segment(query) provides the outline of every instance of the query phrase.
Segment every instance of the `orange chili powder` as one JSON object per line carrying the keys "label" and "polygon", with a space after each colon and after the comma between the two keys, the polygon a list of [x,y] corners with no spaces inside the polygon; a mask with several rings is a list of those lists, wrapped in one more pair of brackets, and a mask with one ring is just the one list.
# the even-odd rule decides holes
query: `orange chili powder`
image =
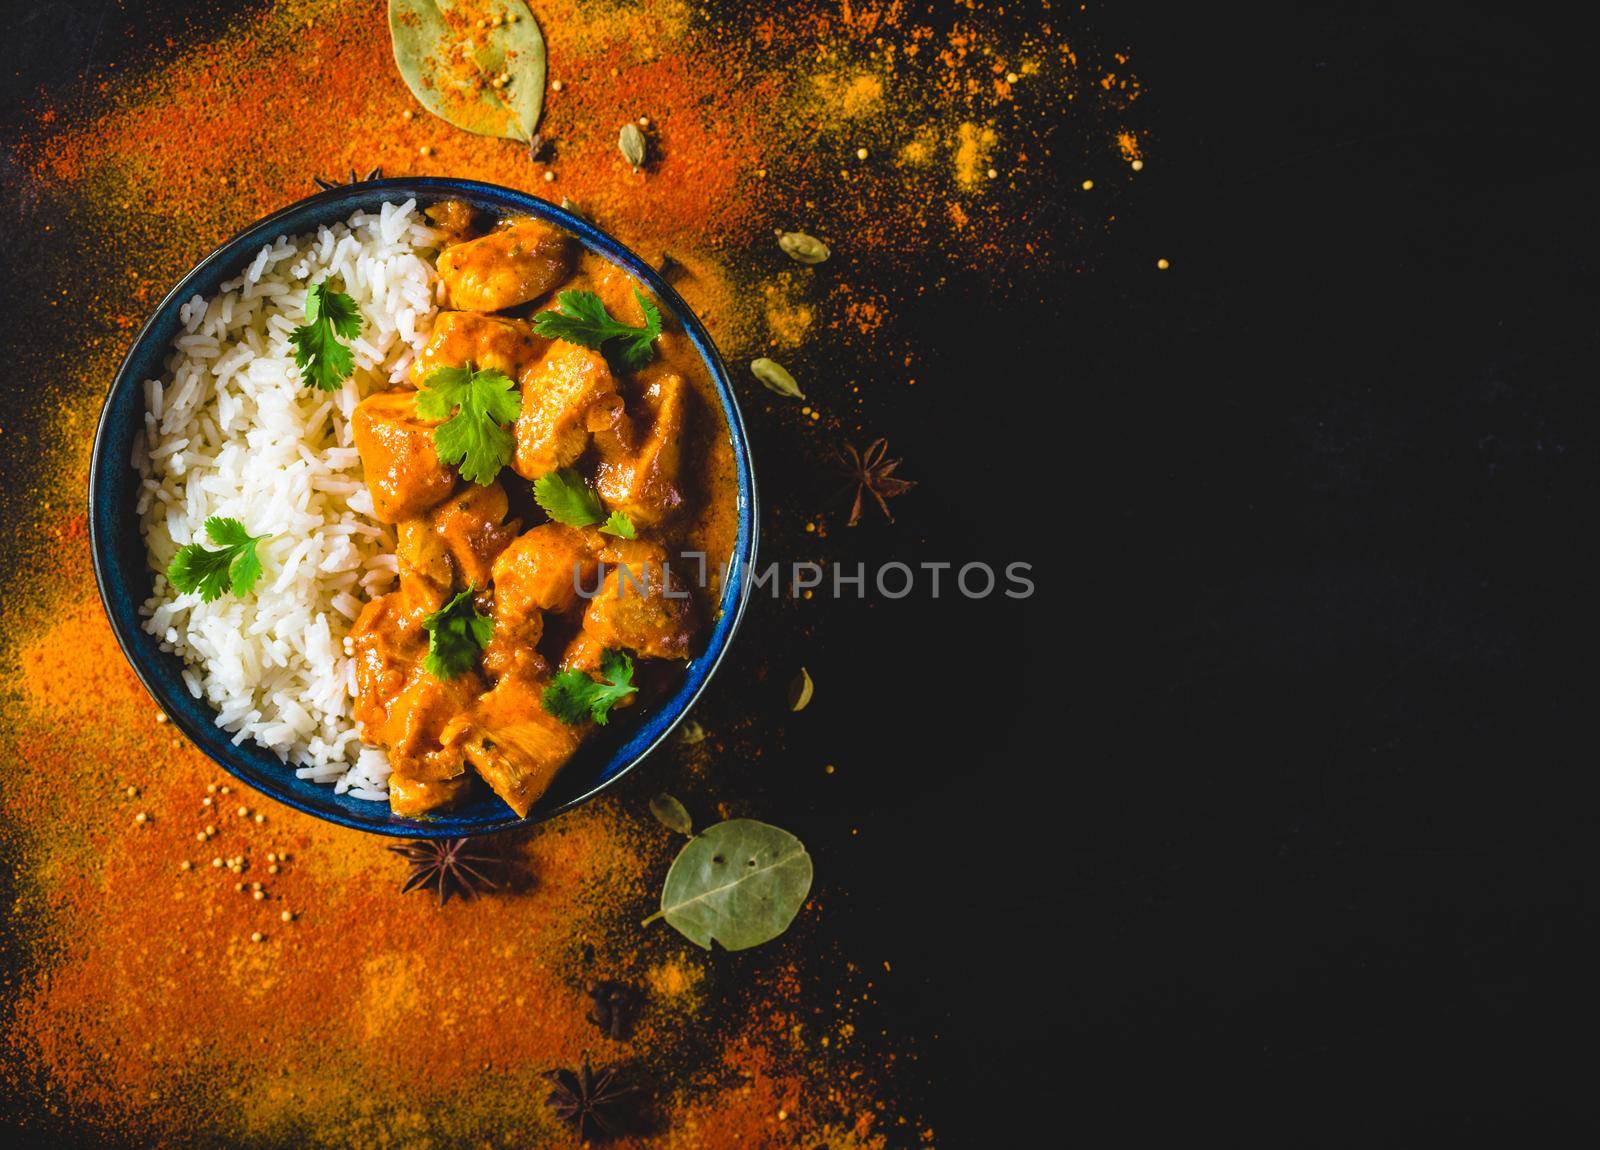
{"label": "orange chili powder", "polygon": [[[543,1072],[590,1054],[597,1066],[616,1065],[650,1097],[651,1133],[618,1144],[677,1147],[831,1146],[834,1150],[929,1143],[933,1134],[895,1102],[891,1083],[914,1049],[860,1036],[853,1012],[870,1009],[870,985],[809,937],[827,905],[813,898],[788,938],[739,956],[704,954],[662,924],[641,930],[676,844],[643,813],[647,794],[673,788],[704,817],[746,809],[718,786],[726,764],[775,756],[783,733],[717,690],[699,708],[711,735],[552,825],[508,838],[516,889],[464,905],[395,894],[406,868],[377,841],[265,802],[225,776],[162,722],[118,652],[91,585],[82,503],[93,418],[128,338],[169,283],[233,231],[347,170],[474,177],[570,201],[650,259],[671,252],[676,284],[735,364],[775,346],[804,360],[821,346],[915,377],[915,350],[891,325],[927,285],[877,283],[869,273],[888,259],[994,272],[1039,266],[1062,255],[1027,191],[1058,165],[1055,119],[1068,105],[1088,126],[1084,166],[1118,157],[1137,85],[1124,58],[1106,64],[1046,22],[1026,29],[976,3],[945,27],[910,21],[896,3],[811,5],[714,24],[684,4],[538,3],[552,80],[540,129],[552,150],[537,162],[518,144],[464,134],[421,110],[395,71],[381,5],[301,1],[242,18],[218,40],[174,45],[171,58],[39,109],[35,129],[7,150],[60,254],[40,268],[40,290],[61,306],[55,353],[28,364],[59,383],[48,415],[0,428],[0,444],[40,461],[30,489],[0,494],[15,537],[0,578],[8,606],[3,630],[0,825],[12,896],[6,936],[19,973],[0,988],[7,1016],[0,1061],[42,1130],[67,1117],[141,1142],[280,1140],[327,1146],[543,1144],[571,1139],[546,1108]],[[860,424],[864,390],[819,369],[802,407],[745,384],[744,401],[756,437],[798,437],[805,452]],[[612,1041],[590,1023],[586,982],[618,978],[642,990],[646,1003],[628,1041]],[[791,558],[822,557],[824,517],[769,494],[765,530]],[[789,264],[771,234],[791,228],[818,233],[836,253],[821,269]],[[620,125],[644,119],[651,160],[635,174],[615,147]],[[748,643],[721,682],[783,683]],[[794,601],[768,606],[764,623],[802,640],[811,625]],[[851,988],[833,1001],[807,1001],[811,984]]]}

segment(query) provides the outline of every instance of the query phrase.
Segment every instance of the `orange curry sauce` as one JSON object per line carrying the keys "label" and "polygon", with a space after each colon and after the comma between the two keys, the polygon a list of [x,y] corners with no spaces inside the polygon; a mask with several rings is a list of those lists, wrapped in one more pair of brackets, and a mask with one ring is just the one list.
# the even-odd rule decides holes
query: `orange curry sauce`
{"label": "orange curry sauce", "polygon": [[[488,227],[466,204],[447,200],[427,212],[449,238],[437,260],[448,300],[411,372],[419,388],[440,368],[494,369],[517,381],[522,395],[511,464],[486,484],[464,479],[435,453],[434,430],[444,421],[423,416],[411,386],[370,395],[356,409],[353,428],[376,518],[397,528],[398,588],[368,603],[350,633],[358,695],[355,710],[364,741],[388,751],[391,807],[399,815],[414,816],[459,802],[483,783],[523,817],[594,727],[559,717],[543,700],[554,676],[570,670],[600,679],[606,652],[623,652],[640,663],[637,683],[644,694],[670,679],[673,665],[694,655],[717,602],[736,532],[736,486],[731,444],[709,373],[685,334],[665,321],[652,360],[636,372],[622,373],[597,350],[536,334],[530,319],[567,288],[595,292],[613,318],[636,327],[644,322],[633,279],[548,222],[510,217]],[[494,628],[474,667],[444,679],[427,669],[428,619],[465,590]],[[550,520],[534,499],[533,482],[568,467],[597,493],[605,513],[622,512],[636,533],[632,539]]]}

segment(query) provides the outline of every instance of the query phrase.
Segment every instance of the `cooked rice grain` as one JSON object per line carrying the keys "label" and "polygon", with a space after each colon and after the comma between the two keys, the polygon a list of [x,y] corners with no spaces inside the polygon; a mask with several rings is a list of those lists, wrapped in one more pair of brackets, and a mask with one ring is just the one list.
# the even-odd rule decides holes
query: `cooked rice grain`
{"label": "cooked rice grain", "polygon": [[[299,237],[279,237],[210,300],[195,296],[180,309],[182,327],[161,379],[147,381],[145,428],[136,440],[133,463],[142,477],[138,505],[154,577],[154,594],[141,608],[145,629],[184,659],[187,689],[217,708],[216,722],[240,743],[251,738],[307,777],[363,799],[385,800],[389,767],[384,753],[361,746],[352,716],[353,666],[343,640],[363,602],[389,588],[395,577],[393,531],[374,522],[349,419],[360,398],[401,380],[437,313],[437,280],[430,258],[438,238],[408,200]],[[203,524],[210,516],[236,517],[252,535],[272,535],[259,549],[265,571],[253,594],[203,604],[197,593],[176,595],[162,574],[179,547],[205,539]],[[288,338],[302,322],[307,288],[326,277],[355,300],[364,322],[354,342],[355,374],[337,393],[303,387]]]}

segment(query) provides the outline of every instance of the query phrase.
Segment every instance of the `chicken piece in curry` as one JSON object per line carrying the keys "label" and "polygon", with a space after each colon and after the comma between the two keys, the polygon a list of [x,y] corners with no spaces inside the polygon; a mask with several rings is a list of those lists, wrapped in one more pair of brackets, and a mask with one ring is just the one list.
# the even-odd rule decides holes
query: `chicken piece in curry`
{"label": "chicken piece in curry", "polygon": [[[411,385],[367,396],[351,422],[376,520],[395,527],[398,586],[365,606],[349,635],[355,666],[355,715],[364,741],[388,752],[391,807],[400,816],[418,816],[462,802],[484,785],[523,817],[597,726],[670,683],[673,668],[693,656],[734,540],[734,472],[731,448],[705,365],[681,332],[668,326],[653,338],[647,363],[608,356],[608,348],[540,334],[538,317],[558,290],[593,293],[613,320],[641,327],[649,322],[633,280],[550,224],[529,217],[482,221],[468,205],[449,200],[428,210],[447,240],[437,262],[446,302],[411,370]],[[500,390],[506,418],[479,423],[475,445],[504,450],[491,467],[465,468],[447,428],[478,401],[451,391],[455,407],[428,393],[444,380]],[[545,498],[553,482],[589,511],[575,517],[570,504]]]}

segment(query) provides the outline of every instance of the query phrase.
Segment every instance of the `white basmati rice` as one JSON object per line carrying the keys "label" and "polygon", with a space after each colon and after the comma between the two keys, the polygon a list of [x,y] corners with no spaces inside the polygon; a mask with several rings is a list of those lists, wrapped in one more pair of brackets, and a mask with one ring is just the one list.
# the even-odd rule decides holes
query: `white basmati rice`
{"label": "white basmati rice", "polygon": [[[383,752],[361,746],[352,716],[353,664],[344,647],[345,635],[364,601],[387,590],[395,578],[394,533],[374,521],[350,427],[350,415],[362,396],[400,381],[431,327],[439,294],[431,257],[439,239],[407,200],[298,237],[279,237],[211,299],[192,298],[180,310],[182,326],[162,379],[147,381],[145,428],[136,441],[133,462],[142,479],[138,508],[155,577],[154,594],[142,607],[145,629],[184,659],[187,689],[217,708],[216,722],[240,743],[251,738],[307,777],[363,799],[386,800],[389,765]],[[272,535],[259,549],[265,571],[252,594],[202,603],[197,593],[176,595],[162,574],[179,547],[204,538],[203,523],[211,516],[238,518],[252,535]],[[306,290],[327,276],[355,300],[364,321],[359,338],[352,341],[356,372],[337,393],[303,387],[288,337],[303,320]]]}

